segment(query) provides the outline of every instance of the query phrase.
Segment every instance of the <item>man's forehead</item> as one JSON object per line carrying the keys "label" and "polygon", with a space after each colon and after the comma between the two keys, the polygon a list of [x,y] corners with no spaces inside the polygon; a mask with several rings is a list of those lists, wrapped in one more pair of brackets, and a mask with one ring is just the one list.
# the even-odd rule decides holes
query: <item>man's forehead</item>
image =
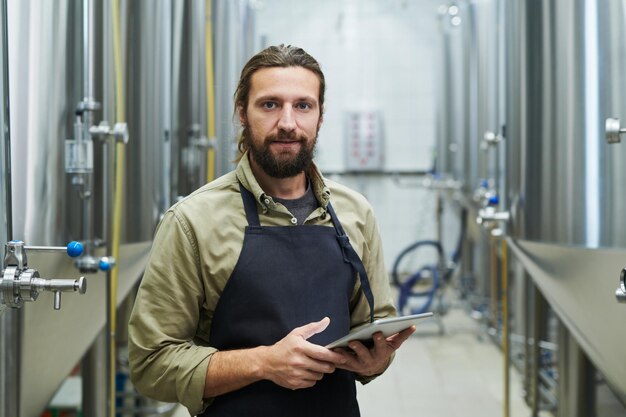
{"label": "man's forehead", "polygon": [[317,99],[319,95],[320,83],[319,79],[315,73],[303,67],[295,66],[289,67],[268,67],[257,70],[252,76],[250,90],[251,94],[276,94],[297,93],[311,95]]}

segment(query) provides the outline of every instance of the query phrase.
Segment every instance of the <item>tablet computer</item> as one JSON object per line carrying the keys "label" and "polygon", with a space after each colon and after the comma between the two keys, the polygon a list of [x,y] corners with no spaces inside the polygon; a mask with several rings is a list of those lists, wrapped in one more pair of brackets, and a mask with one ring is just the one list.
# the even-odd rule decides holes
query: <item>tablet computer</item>
{"label": "tablet computer", "polygon": [[434,316],[432,312],[417,314],[383,319],[379,319],[347,334],[347,335],[334,341],[326,346],[326,348],[346,347],[350,341],[357,340],[362,342],[371,340],[374,333],[382,332],[385,337],[390,336],[408,328],[418,323],[424,319]]}

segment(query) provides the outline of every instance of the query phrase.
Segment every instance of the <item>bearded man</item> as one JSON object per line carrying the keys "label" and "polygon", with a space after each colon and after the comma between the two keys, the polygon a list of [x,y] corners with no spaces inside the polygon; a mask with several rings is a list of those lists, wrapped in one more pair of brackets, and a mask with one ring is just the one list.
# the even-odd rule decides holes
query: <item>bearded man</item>
{"label": "bearded man", "polygon": [[235,114],[242,126],[237,169],[205,185],[169,209],[157,229],[151,253],[129,324],[129,355],[132,381],[142,394],[162,401],[183,403],[194,416],[307,416],[342,417],[359,416],[355,380],[366,383],[387,369],[394,352],[415,331],[413,327],[392,336],[375,335],[372,347],[354,340],[347,349],[329,349],[324,346],[370,321],[395,315],[377,225],[370,205],[362,195],[323,177],[313,161],[316,139],[323,120],[325,79],[317,61],[300,48],[282,45],[269,47],[251,58],[243,69],[235,95]]}

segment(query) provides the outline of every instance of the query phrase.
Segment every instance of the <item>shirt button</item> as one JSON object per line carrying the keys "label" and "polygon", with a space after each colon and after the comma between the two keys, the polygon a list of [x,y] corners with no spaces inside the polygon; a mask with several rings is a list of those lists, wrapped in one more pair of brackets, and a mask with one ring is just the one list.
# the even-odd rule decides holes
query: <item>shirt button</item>
{"label": "shirt button", "polygon": [[265,204],[270,204],[270,200],[266,198],[264,201]]}
{"label": "shirt button", "polygon": [[291,223],[295,225],[295,223],[296,225],[298,221],[297,218],[293,217],[291,219]]}

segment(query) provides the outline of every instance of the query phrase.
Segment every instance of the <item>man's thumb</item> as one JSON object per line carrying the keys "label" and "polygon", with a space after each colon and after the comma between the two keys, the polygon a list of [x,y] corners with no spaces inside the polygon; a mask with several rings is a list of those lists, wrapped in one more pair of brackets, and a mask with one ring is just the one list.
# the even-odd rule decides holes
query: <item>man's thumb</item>
{"label": "man's thumb", "polygon": [[294,329],[292,333],[299,335],[304,339],[308,339],[314,335],[320,333],[325,330],[328,326],[330,322],[330,318],[324,317],[323,319],[317,322],[313,322],[300,327]]}

